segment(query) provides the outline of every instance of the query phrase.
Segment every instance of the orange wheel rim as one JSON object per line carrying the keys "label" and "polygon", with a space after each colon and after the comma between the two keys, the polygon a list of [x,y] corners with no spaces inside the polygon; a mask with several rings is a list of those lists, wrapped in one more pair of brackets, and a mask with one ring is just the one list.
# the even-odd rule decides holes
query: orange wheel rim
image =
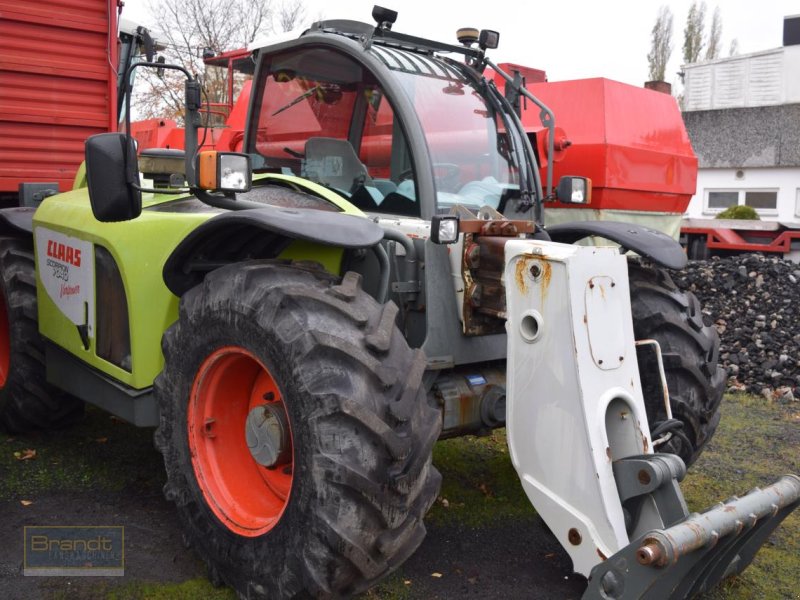
{"label": "orange wheel rim", "polygon": [[0,388],[4,388],[8,378],[10,367],[10,355],[11,351],[10,342],[10,329],[6,299],[4,293],[0,292]]}
{"label": "orange wheel rim", "polygon": [[[192,387],[187,414],[188,439],[192,463],[197,481],[208,506],[228,529],[240,535],[254,537],[266,533],[278,523],[288,503],[293,477],[293,450],[291,432],[280,391],[269,370],[251,352],[239,347],[229,346],[218,349],[204,360],[197,373]],[[275,444],[280,438],[281,458],[265,466],[265,447],[269,450],[272,446],[258,443],[268,440]],[[262,423],[262,415],[272,416],[261,429],[254,429],[253,422]],[[275,434],[277,420],[284,424],[282,436]]]}

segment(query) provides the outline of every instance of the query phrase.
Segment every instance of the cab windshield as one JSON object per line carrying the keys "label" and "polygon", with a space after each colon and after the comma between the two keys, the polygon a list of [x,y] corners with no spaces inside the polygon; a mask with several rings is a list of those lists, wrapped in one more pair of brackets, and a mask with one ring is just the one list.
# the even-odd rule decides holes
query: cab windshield
{"label": "cab windshield", "polygon": [[[370,72],[354,59],[329,49],[306,47],[271,56],[257,100],[258,118],[250,135],[252,150],[264,157],[267,167],[302,176],[331,189],[365,211],[417,216],[421,214],[415,172],[404,130],[384,89]],[[484,99],[477,86],[457,68],[437,58],[375,46],[369,51],[386,64],[414,107],[423,129],[431,158],[436,190],[436,211],[448,211],[455,203],[477,208],[487,204],[501,210],[506,200],[519,195],[519,173],[501,119]]]}
{"label": "cab windshield", "polygon": [[446,210],[455,203],[475,208],[485,205],[500,209],[510,197],[519,197],[519,171],[501,117],[488,103],[479,88],[480,84],[465,76],[459,65],[437,58],[394,49],[375,47],[371,51],[387,65],[411,102],[421,123],[433,164],[439,211]]}

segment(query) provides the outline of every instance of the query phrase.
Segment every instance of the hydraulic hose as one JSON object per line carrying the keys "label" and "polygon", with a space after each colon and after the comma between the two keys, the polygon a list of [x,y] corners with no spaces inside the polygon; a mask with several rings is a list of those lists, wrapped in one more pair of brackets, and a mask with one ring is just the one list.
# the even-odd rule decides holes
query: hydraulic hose
{"label": "hydraulic hose", "polygon": [[390,275],[390,265],[388,255],[386,251],[379,242],[372,247],[380,266],[380,277],[379,286],[376,297],[377,301],[382,304],[386,302],[388,298]]}

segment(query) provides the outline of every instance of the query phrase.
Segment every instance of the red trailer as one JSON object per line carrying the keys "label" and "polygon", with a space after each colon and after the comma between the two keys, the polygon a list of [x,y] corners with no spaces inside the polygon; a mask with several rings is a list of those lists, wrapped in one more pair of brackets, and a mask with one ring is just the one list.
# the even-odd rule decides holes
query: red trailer
{"label": "red trailer", "polygon": [[800,224],[790,222],[751,220],[719,219],[684,219],[681,230],[681,242],[686,248],[690,259],[704,260],[713,255],[724,256],[742,253],[758,252],[780,257],[800,263]]}
{"label": "red trailer", "polygon": [[84,141],[89,135],[117,130],[117,75],[115,67],[119,58],[117,31],[119,0],[0,0],[0,199],[5,205],[18,203],[21,184],[38,182],[62,192],[72,189],[74,177],[84,157]]}

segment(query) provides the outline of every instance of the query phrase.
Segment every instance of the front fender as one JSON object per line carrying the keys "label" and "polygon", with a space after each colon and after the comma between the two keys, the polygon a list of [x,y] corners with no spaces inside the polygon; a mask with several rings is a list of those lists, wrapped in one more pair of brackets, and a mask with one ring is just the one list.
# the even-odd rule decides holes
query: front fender
{"label": "front fender", "polygon": [[687,265],[687,257],[681,245],[667,234],[651,228],[622,222],[606,221],[581,221],[549,226],[546,230],[552,241],[571,244],[590,236],[597,236],[615,242],[627,250],[631,250],[663,267],[680,270]]}
{"label": "front fender", "polygon": [[277,256],[293,242],[297,240],[346,249],[355,249],[372,247],[383,239],[383,231],[377,224],[363,217],[312,209],[284,208],[266,205],[262,208],[224,213],[210,219],[192,231],[175,249],[166,261],[163,271],[164,282],[173,293],[179,296],[201,282],[208,269],[228,263],[255,258],[272,258]]}

